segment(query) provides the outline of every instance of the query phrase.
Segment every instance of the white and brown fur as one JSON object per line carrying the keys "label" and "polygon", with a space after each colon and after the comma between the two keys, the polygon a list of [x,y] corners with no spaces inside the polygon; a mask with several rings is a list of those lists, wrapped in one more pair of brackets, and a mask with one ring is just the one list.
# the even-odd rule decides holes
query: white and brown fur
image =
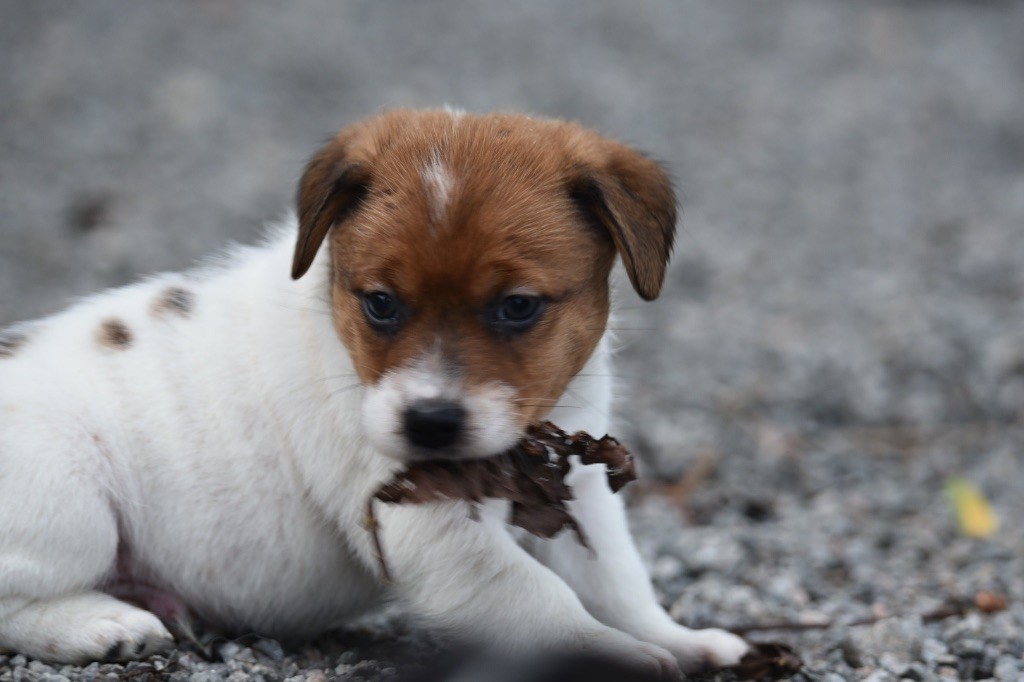
{"label": "white and brown fur", "polygon": [[[0,645],[44,660],[73,662],[140,657],[171,645],[171,637],[157,616],[116,597],[131,597],[166,618],[185,609],[217,626],[290,638],[313,636],[363,613],[393,595],[428,626],[517,651],[538,646],[597,650],[658,671],[735,662],[747,649],[742,640],[719,630],[692,631],[675,623],[659,605],[629,534],[621,500],[607,489],[602,466],[576,466],[570,479],[578,499],[570,505],[594,547],[591,555],[566,533],[547,542],[509,532],[506,503],[490,502],[474,520],[463,502],[378,509],[394,584],[384,587],[362,517],[367,497],[405,462],[423,455],[402,433],[402,412],[422,400],[444,400],[464,408],[465,424],[458,442],[433,454],[450,458],[487,456],[511,447],[528,424],[548,417],[567,430],[606,434],[611,398],[608,275],[618,254],[638,294],[652,300],[660,291],[674,236],[675,199],[663,168],[632,150],[571,123],[508,115],[472,115],[449,111],[393,111],[348,127],[312,157],[299,186],[297,219],[277,229],[264,245],[236,250],[219,264],[98,294],[57,315],[7,331],[0,341]],[[535,326],[511,335],[490,324],[495,302],[516,294],[540,297],[547,304]],[[386,334],[369,324],[359,296],[379,289],[402,301],[402,323]]]}

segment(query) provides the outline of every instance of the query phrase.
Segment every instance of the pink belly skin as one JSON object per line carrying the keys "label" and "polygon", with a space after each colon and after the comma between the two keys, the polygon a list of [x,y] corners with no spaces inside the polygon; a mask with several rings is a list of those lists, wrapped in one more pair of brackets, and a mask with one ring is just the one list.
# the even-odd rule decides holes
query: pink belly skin
{"label": "pink belly skin", "polygon": [[135,573],[134,566],[128,545],[123,540],[119,543],[114,578],[102,588],[105,593],[151,612],[167,624],[178,626],[187,625],[190,620],[188,608],[182,599],[173,593],[153,586],[138,578]]}

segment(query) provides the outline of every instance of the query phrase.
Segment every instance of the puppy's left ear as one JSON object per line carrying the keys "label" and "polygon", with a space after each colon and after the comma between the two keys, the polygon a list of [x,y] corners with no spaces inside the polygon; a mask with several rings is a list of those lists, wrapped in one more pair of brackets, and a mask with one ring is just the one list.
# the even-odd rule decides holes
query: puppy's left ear
{"label": "puppy's left ear", "polygon": [[610,235],[621,258],[634,289],[645,300],[654,300],[660,293],[674,241],[677,215],[675,195],[671,179],[662,165],[623,145],[606,141],[600,148],[602,158],[586,164],[582,172],[571,185],[572,198],[587,216]]}
{"label": "puppy's left ear", "polygon": [[297,200],[299,231],[293,259],[292,278],[297,280],[307,272],[330,228],[342,222],[353,213],[365,196],[370,179],[369,171],[365,166],[351,159],[346,152],[345,136],[338,136],[314,155],[308,163],[299,183]]}

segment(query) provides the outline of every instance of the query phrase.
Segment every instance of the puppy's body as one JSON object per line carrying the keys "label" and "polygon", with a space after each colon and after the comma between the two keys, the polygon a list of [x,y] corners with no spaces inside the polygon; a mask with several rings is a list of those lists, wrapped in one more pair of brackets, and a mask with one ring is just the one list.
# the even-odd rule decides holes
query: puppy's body
{"label": "puppy's body", "polygon": [[[425,456],[454,458],[491,455],[513,444],[524,426],[544,415],[568,430],[607,433],[611,393],[606,321],[608,272],[615,250],[622,252],[634,285],[647,299],[657,295],[672,238],[631,234],[663,209],[641,182],[654,166],[576,127],[515,117],[470,117],[433,112],[392,114],[348,130],[313,159],[300,187],[299,218],[260,247],[240,249],[220,265],[182,275],[169,275],[87,299],[66,312],[9,333],[0,353],[0,644],[55,661],[137,656],[167,645],[168,633],[153,615],[107,595],[140,596],[158,612],[186,607],[217,625],[292,638],[319,633],[370,608],[384,595],[362,518],[365,501],[405,461]],[[508,506],[491,501],[476,522],[462,503],[381,508],[382,534],[396,582],[393,592],[430,625],[514,648],[544,644],[597,648],[652,667],[736,660],[746,648],[737,638],[715,631],[692,632],[673,623],[658,605],[627,530],[621,503],[606,487],[600,467],[577,467],[570,478],[578,498],[571,507],[595,547],[596,561],[565,534],[551,541],[530,540],[531,555],[516,544],[504,524]],[[331,249],[316,249],[330,232]]]}
{"label": "puppy's body", "polygon": [[[0,450],[5,472],[29,449],[36,479],[30,487],[20,476],[0,476],[0,498],[19,514],[4,516],[4,549],[19,541],[51,556],[38,564],[83,587],[114,586],[130,566],[136,579],[170,590],[203,616],[223,625],[300,636],[320,631],[367,606],[379,592],[371,575],[352,560],[351,542],[358,543],[360,501],[390,463],[372,453],[358,435],[359,396],[350,359],[340,352],[322,292],[313,291],[314,276],[293,283],[286,276],[294,243],[293,229],[259,248],[241,249],[223,265],[184,275],[163,276],[95,297],[28,328],[17,357],[0,364]],[[325,475],[331,475],[329,499],[316,499]],[[341,514],[342,523],[326,523],[327,514]],[[114,327],[122,328],[124,338],[110,338]],[[120,544],[122,562],[112,561]],[[339,543],[340,528],[350,534]]]}

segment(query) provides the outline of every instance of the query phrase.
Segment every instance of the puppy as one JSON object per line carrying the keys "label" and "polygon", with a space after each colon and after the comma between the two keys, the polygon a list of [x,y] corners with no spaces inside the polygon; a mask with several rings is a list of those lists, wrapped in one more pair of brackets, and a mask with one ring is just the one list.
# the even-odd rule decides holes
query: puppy
{"label": "puppy", "polygon": [[601,652],[656,672],[737,662],[747,645],[723,630],[692,631],[677,624],[660,608],[627,528],[622,502],[608,490],[602,466],[576,466],[569,479],[578,498],[570,506],[594,547],[591,555],[567,533],[547,542],[509,534],[506,502],[489,502],[475,520],[461,501],[413,507],[381,505],[382,538],[395,582],[385,589],[361,518],[366,499],[403,464],[423,458],[461,459],[494,455],[514,445],[528,424],[549,418],[567,430],[606,434],[611,392],[608,333],[609,273],[618,254],[638,295],[648,300],[658,297],[673,242],[676,216],[673,190],[664,169],[639,153],[571,123],[508,115],[471,115],[450,111],[393,111],[348,127],[312,157],[299,184],[297,217],[261,246],[238,249],[219,264],[98,294],[51,318],[9,329],[0,342],[0,645],[55,663],[143,657],[173,644],[161,620],[189,612],[222,628],[288,638],[315,636],[395,596],[428,626],[517,652],[537,647]]}

